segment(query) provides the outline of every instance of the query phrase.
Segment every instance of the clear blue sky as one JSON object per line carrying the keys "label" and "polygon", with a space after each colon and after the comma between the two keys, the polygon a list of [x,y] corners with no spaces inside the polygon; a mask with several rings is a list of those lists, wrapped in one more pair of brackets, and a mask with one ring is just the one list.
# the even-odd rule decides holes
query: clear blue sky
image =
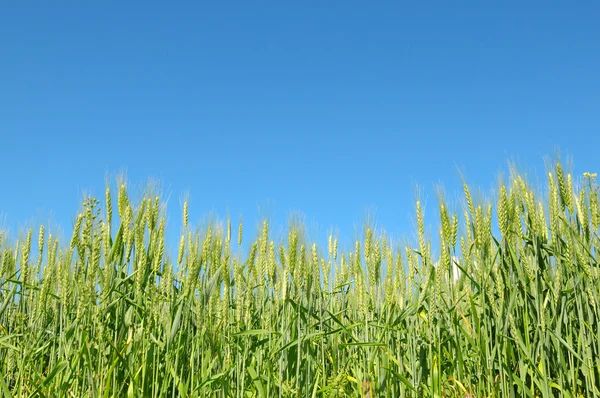
{"label": "clear blue sky", "polygon": [[511,158],[543,177],[545,155],[553,155],[556,148],[573,157],[576,172],[600,171],[600,6],[598,2],[352,2],[314,1],[240,2],[211,1],[174,4],[130,1],[91,2],[4,2],[0,15],[0,152],[2,179],[0,194],[0,222],[14,233],[22,226],[50,219],[69,232],[84,191],[102,197],[106,179],[125,171],[133,185],[142,186],[150,176],[161,180],[170,200],[171,227],[178,232],[181,194],[190,193],[192,222],[212,211],[238,219],[241,214],[251,225],[262,214],[285,226],[290,211],[300,211],[324,233],[336,226],[345,235],[351,235],[371,210],[377,221],[395,235],[412,232],[415,185],[421,185],[431,213],[435,207],[435,184],[442,184],[451,198],[460,192],[459,166],[471,184],[494,189],[497,177]]}

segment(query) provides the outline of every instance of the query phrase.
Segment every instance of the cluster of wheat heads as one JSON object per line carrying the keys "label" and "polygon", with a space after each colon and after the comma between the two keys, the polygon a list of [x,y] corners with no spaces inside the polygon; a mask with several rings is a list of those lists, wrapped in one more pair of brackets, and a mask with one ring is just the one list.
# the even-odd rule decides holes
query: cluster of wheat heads
{"label": "cluster of wheat heads", "polygon": [[537,192],[519,175],[513,172],[507,184],[500,186],[493,200],[474,201],[468,186],[464,185],[464,212],[453,212],[443,201],[439,206],[439,255],[431,253],[433,239],[425,234],[424,209],[416,202],[417,238],[414,245],[400,246],[382,233],[365,225],[363,236],[347,251],[338,250],[338,238],[330,235],[326,249],[310,242],[301,225],[290,226],[285,237],[277,240],[265,221],[252,242],[243,242],[243,224],[232,226],[230,220],[209,223],[200,230],[188,226],[188,204],[183,205],[183,228],[177,254],[165,251],[166,210],[159,198],[148,195],[133,203],[124,184],[118,187],[116,202],[108,188],[104,200],[87,198],[76,221],[70,242],[63,244],[43,226],[15,241],[0,234],[0,391],[6,396],[277,397],[316,396],[447,397],[600,397],[600,365],[598,235],[600,216],[595,175],[586,174],[575,182],[557,163],[549,174],[544,193]]}

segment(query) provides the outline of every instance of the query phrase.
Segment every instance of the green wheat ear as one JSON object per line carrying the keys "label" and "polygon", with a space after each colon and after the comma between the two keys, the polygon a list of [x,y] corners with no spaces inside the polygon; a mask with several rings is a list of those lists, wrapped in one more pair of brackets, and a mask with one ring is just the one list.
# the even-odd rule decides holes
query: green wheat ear
{"label": "green wheat ear", "polygon": [[188,211],[188,202],[187,199],[184,203],[183,210],[183,224],[184,228],[187,228],[188,224],[188,220],[189,216]]}
{"label": "green wheat ear", "polygon": [[227,224],[226,237],[227,246],[231,245],[230,244],[231,238],[231,220],[228,216],[227,220]]}
{"label": "green wheat ear", "polygon": [[119,187],[118,198],[117,196],[117,201],[119,216],[122,220],[124,219],[126,211],[128,206],[128,202],[126,186],[123,182]]}
{"label": "green wheat ear", "polygon": [[112,202],[110,189],[111,188],[107,187],[105,192],[105,196],[106,216],[106,221],[109,226],[111,225],[112,221]]}
{"label": "green wheat ear", "polygon": [[21,262],[22,282],[27,285],[29,278],[29,257],[31,249],[32,239],[32,231],[33,230],[29,229],[27,235],[25,246],[23,250],[22,260]]}
{"label": "green wheat ear", "polygon": [[38,240],[38,254],[39,252],[38,262],[36,268],[36,273],[40,271],[41,269],[43,258],[44,246],[45,234],[45,230],[43,225],[41,225],[39,229]]}
{"label": "green wheat ear", "polygon": [[570,209],[570,202],[571,196],[567,192],[564,175],[561,163],[557,161],[555,168],[557,181],[558,181],[559,192],[562,205]]}
{"label": "green wheat ear", "polygon": [[416,205],[416,210],[417,224],[418,236],[419,248],[424,265],[426,262],[426,253],[425,232],[423,214],[421,207],[421,202],[417,200]]}
{"label": "green wheat ear", "polygon": [[598,230],[598,229],[600,225],[600,210],[598,198],[598,192],[594,190],[590,194],[590,204],[591,220],[594,230]]}
{"label": "green wheat ear", "polygon": [[465,182],[463,185],[463,190],[467,203],[467,207],[469,211],[470,217],[474,218],[475,214],[472,198],[468,185]]}
{"label": "green wheat ear", "polygon": [[181,265],[183,258],[185,246],[185,238],[183,234],[180,238],[179,246],[178,250],[177,263],[179,265]]}
{"label": "green wheat ear", "polygon": [[459,222],[458,218],[455,213],[452,216],[452,222],[451,241],[451,245],[453,250],[455,250],[457,242],[458,232],[458,228]]}
{"label": "green wheat ear", "polygon": [[447,209],[442,201],[439,206],[440,213],[441,231],[442,231],[441,236],[442,240],[446,245],[451,239],[452,234],[451,229],[451,225],[450,220]]}
{"label": "green wheat ear", "polygon": [[507,192],[506,188],[503,184],[500,189],[499,199],[498,206],[498,220],[500,231],[505,238],[508,234],[509,220],[509,201]]}
{"label": "green wheat ear", "polygon": [[574,210],[573,189],[572,181],[572,177],[570,173],[567,176],[567,183],[566,192],[567,198],[568,204],[567,202],[567,207],[571,214],[573,214]]}

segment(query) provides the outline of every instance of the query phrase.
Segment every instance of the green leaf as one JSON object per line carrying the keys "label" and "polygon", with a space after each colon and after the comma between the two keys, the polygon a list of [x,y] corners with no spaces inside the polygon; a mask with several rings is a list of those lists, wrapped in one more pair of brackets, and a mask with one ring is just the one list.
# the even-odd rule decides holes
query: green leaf
{"label": "green leaf", "polygon": [[40,392],[42,388],[46,387],[54,378],[58,373],[62,371],[69,366],[67,361],[62,361],[57,364],[54,368],[48,375],[44,381],[31,393],[30,398],[35,396]]}

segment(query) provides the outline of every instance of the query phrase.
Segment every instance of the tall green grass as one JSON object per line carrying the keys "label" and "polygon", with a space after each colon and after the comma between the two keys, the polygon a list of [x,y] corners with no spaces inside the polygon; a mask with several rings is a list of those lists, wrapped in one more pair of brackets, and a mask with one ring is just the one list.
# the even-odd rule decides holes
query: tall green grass
{"label": "tall green grass", "polygon": [[133,204],[124,185],[119,185],[116,199],[108,188],[104,200],[86,198],[69,242],[60,242],[44,226],[16,241],[0,236],[0,391],[4,396],[91,397],[309,397],[422,397],[600,397],[599,269],[598,261],[600,213],[595,175],[587,174],[576,181],[557,164],[549,174],[545,192],[538,193],[519,175],[513,172],[507,184],[500,187],[493,200],[476,202],[465,184],[462,211],[455,213],[441,200],[439,207],[439,238],[426,237],[423,208],[416,202],[416,244],[403,247],[370,226],[348,252],[338,250],[338,238],[331,235],[325,248],[310,242],[301,225],[290,226],[286,239],[276,239],[265,221],[252,242],[245,242],[243,226],[226,221],[210,223],[201,230],[188,226],[188,204],[184,204],[183,229],[177,254],[165,252],[166,209],[158,198],[147,195]]}

